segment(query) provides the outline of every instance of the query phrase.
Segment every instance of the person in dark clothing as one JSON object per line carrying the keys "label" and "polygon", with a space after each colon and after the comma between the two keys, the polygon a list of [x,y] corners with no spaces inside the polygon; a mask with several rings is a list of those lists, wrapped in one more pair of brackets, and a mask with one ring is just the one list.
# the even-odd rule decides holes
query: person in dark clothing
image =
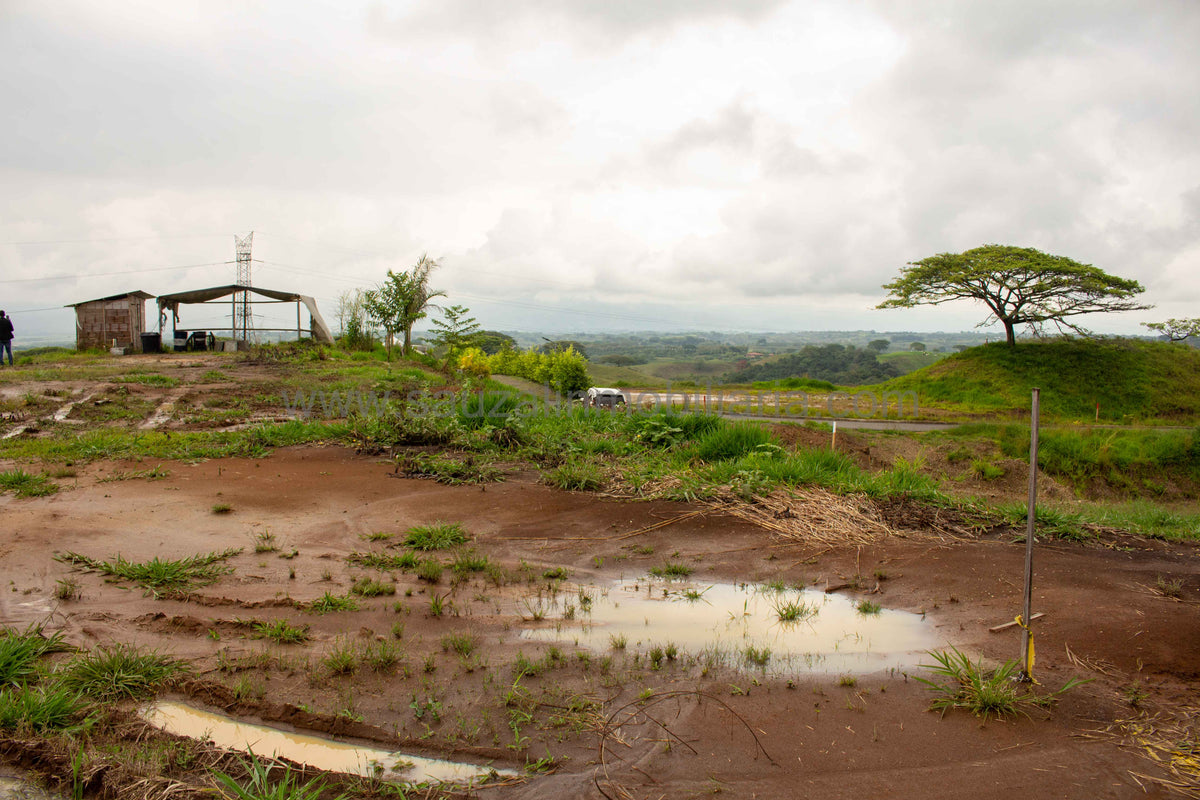
{"label": "person in dark clothing", "polygon": [[13,366],[12,343],[14,328],[10,318],[6,316],[4,311],[0,310],[0,364],[3,364],[3,355],[7,351],[9,366]]}

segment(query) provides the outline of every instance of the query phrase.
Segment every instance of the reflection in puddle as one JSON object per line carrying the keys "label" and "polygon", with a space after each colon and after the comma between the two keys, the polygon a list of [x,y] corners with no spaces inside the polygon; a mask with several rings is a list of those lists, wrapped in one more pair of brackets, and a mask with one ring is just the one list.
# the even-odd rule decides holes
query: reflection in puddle
{"label": "reflection in puddle", "polygon": [[[649,654],[653,649],[674,647],[711,667],[761,668],[779,676],[800,671],[828,673],[863,673],[917,665],[926,651],[938,645],[930,624],[919,614],[883,609],[875,613],[861,613],[852,599],[811,589],[776,589],[746,584],[700,584],[643,578],[619,581],[610,588],[580,587],[577,592],[525,600],[524,617],[556,622],[554,626],[524,630],[523,638],[545,641],[572,641],[592,649],[607,650],[622,643],[630,650]],[[780,617],[795,617],[794,621],[782,621]]]}
{"label": "reflection in puddle", "polygon": [[22,779],[6,776],[0,776],[0,800],[63,800],[64,796],[60,794],[54,794]]}
{"label": "reflection in puddle", "polygon": [[237,721],[219,714],[200,710],[178,702],[161,701],[140,712],[146,721],[170,733],[198,739],[206,738],[218,747],[245,752],[252,749],[256,755],[281,757],[323,770],[367,777],[374,776],[393,782],[478,784],[492,775],[513,776],[513,772],[354,745]]}

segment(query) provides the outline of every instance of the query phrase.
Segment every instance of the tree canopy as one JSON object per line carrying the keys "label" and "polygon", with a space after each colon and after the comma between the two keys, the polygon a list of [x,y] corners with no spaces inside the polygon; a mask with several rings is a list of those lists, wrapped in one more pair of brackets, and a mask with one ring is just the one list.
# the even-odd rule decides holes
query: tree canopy
{"label": "tree canopy", "polygon": [[1015,326],[1027,324],[1039,328],[1048,322],[1058,329],[1086,333],[1084,329],[1068,319],[1083,314],[1147,309],[1151,306],[1138,303],[1134,298],[1144,290],[1140,283],[1111,275],[1096,267],[1028,248],[990,244],[960,253],[942,253],[908,264],[896,280],[883,286],[890,295],[878,308],[900,308],[926,304],[935,305],[962,299],[982,301],[1004,326],[1008,345],[1015,346]]}
{"label": "tree canopy", "polygon": [[1165,336],[1172,342],[1178,342],[1185,341],[1191,338],[1200,338],[1200,318],[1172,318],[1163,322],[1141,323],[1147,328]]}
{"label": "tree canopy", "polygon": [[388,338],[388,356],[390,361],[392,339],[397,332],[404,331],[403,354],[411,353],[411,333],[414,323],[427,316],[430,301],[435,297],[444,296],[444,291],[430,289],[428,276],[438,265],[437,261],[423,254],[415,265],[407,271],[397,273],[389,269],[385,281],[375,288],[365,292],[363,299],[364,307],[371,319],[384,328]]}

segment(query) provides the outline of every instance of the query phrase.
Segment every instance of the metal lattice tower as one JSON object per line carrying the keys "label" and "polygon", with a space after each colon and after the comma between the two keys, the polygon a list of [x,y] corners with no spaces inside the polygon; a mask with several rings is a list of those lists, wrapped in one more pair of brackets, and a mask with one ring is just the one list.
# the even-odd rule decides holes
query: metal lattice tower
{"label": "metal lattice tower", "polygon": [[[235,243],[237,270],[236,285],[248,287],[252,286],[251,271],[252,262],[251,255],[253,239],[253,230],[247,236],[243,237],[234,236]],[[252,317],[250,311],[249,292],[241,291],[234,296],[234,309],[233,330],[234,338],[249,341],[252,327]]]}

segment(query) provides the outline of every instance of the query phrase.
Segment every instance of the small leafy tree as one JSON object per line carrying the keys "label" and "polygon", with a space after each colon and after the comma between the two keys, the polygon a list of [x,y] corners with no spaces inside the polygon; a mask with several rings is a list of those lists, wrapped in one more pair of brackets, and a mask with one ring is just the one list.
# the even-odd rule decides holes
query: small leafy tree
{"label": "small leafy tree", "polygon": [[453,364],[458,353],[465,348],[474,346],[480,327],[475,318],[470,316],[468,308],[461,305],[453,305],[443,310],[443,318],[432,321],[433,332],[432,341],[436,347],[446,347],[445,362],[447,368]]}
{"label": "small leafy tree", "polygon": [[876,339],[868,343],[867,348],[868,349],[876,353],[883,353],[888,349],[891,343],[890,340],[884,339]]}
{"label": "small leafy tree", "polygon": [[439,264],[424,254],[410,270],[398,273],[389,270],[385,281],[375,288],[364,293],[364,307],[371,319],[384,329],[387,335],[388,360],[390,361],[392,347],[395,335],[402,331],[404,335],[403,354],[411,353],[411,332],[414,324],[427,316],[431,299],[446,295],[443,291],[430,289],[429,275]]}
{"label": "small leafy tree", "polygon": [[918,341],[915,341],[909,344],[909,350],[915,352],[923,352],[927,350],[927,346],[923,343]]}
{"label": "small leafy tree", "polygon": [[1140,283],[1111,275],[1093,266],[1079,263],[1067,257],[1046,254],[1035,249],[990,244],[960,253],[944,253],[909,263],[894,282],[884,285],[891,295],[877,308],[902,308],[925,304],[936,305],[961,299],[973,299],[984,303],[1005,328],[1007,344],[1015,347],[1015,326],[1025,324],[1039,327],[1049,322],[1059,329],[1087,333],[1068,318],[1089,313],[1142,310],[1152,307],[1136,302],[1134,298],[1144,290]]}
{"label": "small leafy tree", "polygon": [[373,346],[373,336],[367,325],[367,311],[365,305],[365,292],[361,289],[342,292],[338,297],[336,311],[339,323],[339,336],[344,346],[350,349],[369,348]]}
{"label": "small leafy tree", "polygon": [[1172,318],[1164,322],[1142,323],[1146,328],[1166,336],[1172,342],[1181,342],[1193,338],[1200,338],[1200,318],[1184,318],[1178,319]]}

